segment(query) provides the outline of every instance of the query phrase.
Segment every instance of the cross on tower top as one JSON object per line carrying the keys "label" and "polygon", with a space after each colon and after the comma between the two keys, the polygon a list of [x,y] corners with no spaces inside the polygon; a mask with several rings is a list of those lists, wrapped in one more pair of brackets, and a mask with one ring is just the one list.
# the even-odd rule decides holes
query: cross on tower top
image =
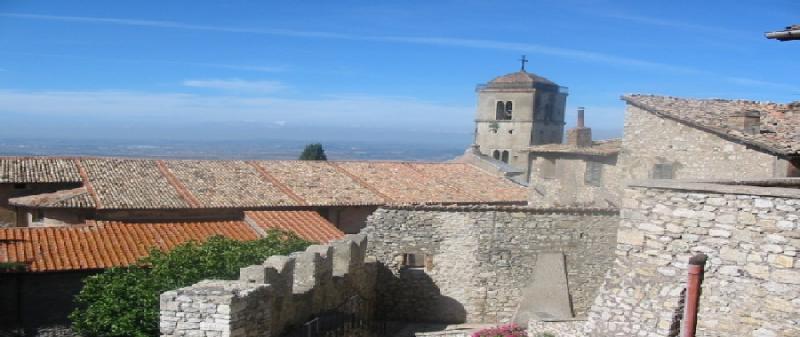
{"label": "cross on tower top", "polygon": [[525,71],[525,63],[529,62],[528,61],[525,55],[522,55],[520,59],[521,63],[521,71]]}

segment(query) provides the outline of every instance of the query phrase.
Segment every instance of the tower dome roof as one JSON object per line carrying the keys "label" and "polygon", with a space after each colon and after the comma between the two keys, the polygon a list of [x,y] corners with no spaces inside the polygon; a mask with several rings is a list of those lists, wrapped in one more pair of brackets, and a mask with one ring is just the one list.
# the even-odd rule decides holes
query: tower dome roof
{"label": "tower dome roof", "polygon": [[491,87],[492,84],[529,84],[540,83],[545,84],[556,85],[555,83],[545,78],[532,73],[530,73],[524,70],[516,72],[497,77],[488,83]]}

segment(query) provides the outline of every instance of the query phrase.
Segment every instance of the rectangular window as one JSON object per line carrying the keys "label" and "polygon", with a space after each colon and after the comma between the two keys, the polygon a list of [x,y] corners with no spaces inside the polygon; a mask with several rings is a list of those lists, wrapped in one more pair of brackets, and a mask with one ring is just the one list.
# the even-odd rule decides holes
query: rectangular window
{"label": "rectangular window", "polygon": [[602,171],[603,165],[598,162],[586,162],[585,180],[585,184],[593,186],[602,186]]}
{"label": "rectangular window", "polygon": [[541,158],[538,162],[540,166],[539,171],[541,178],[550,179],[555,178],[556,164],[556,160],[549,158]]}
{"label": "rectangular window", "polygon": [[672,163],[658,163],[653,166],[652,179],[673,179],[674,175],[674,168]]}
{"label": "rectangular window", "polygon": [[21,189],[25,189],[27,188],[27,184],[21,183],[17,183],[13,185],[14,189],[21,190]]}

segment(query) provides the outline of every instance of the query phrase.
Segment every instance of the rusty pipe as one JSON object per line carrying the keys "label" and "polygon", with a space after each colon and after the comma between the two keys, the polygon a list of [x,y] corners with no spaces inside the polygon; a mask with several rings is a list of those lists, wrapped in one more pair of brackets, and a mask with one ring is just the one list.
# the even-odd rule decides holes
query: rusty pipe
{"label": "rusty pipe", "polygon": [[704,268],[707,258],[705,254],[701,253],[690,258],[688,268],[688,276],[684,307],[682,337],[695,337],[697,322],[697,314],[703,276]]}

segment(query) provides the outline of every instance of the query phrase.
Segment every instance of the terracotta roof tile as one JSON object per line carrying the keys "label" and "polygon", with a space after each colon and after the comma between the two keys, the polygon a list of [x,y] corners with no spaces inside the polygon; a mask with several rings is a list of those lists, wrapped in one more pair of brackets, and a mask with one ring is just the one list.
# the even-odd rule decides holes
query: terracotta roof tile
{"label": "terracotta roof tile", "polygon": [[[766,103],[743,100],[711,99],[690,99],[673,97],[649,95],[626,95],[621,98],[632,105],[659,116],[672,119],[685,124],[732,139],[743,142],[772,153],[780,155],[796,156],[800,154],[800,107],[797,103],[789,104]],[[743,111],[756,111],[760,113],[761,132],[756,134],[749,134],[733,128],[729,127],[727,121],[729,116]]]}
{"label": "terracotta roof tile", "polygon": [[[379,205],[394,203],[440,203],[525,202],[525,188],[493,176],[473,166],[464,164],[389,162],[339,162],[271,161],[248,162],[238,161],[191,161],[175,160],[163,161],[136,159],[85,158],[74,161],[80,165],[76,170],[80,182],[80,172],[85,172],[84,187],[89,194],[78,193],[74,198],[63,200],[63,207],[82,207],[104,209],[162,209],[201,208],[226,208],[316,206]],[[0,162],[8,166],[36,168],[52,159],[0,158]],[[42,173],[19,173],[45,182],[69,178],[54,168],[44,168]],[[56,158],[51,160],[56,167],[70,161]],[[12,164],[14,160],[23,162],[34,160],[36,164]],[[25,200],[35,203],[41,199],[30,198]]]}
{"label": "terracotta roof tile", "polygon": [[71,159],[55,158],[10,157],[0,158],[0,183],[64,183],[73,182],[77,183],[82,181],[77,169]]}
{"label": "terracotta roof tile", "polygon": [[182,198],[178,192],[161,173],[155,161],[151,160],[107,159],[83,159],[79,162],[86,170],[90,181],[101,203],[103,208],[120,209],[186,208],[190,206]]}
{"label": "terracotta roof tile", "polygon": [[[259,237],[250,226],[242,221],[178,222],[160,223],[128,223],[108,221],[99,221],[95,224],[71,227],[7,228],[0,228],[0,262],[18,262],[28,264],[28,270],[32,272],[49,272],[56,271],[100,269],[131,264],[148,254],[150,248],[169,250],[179,244],[193,240],[202,241],[213,235],[221,235],[238,240],[254,240]],[[298,222],[304,222],[305,218],[299,218]]]}
{"label": "terracotta roof tile", "polygon": [[337,228],[331,223],[314,211],[246,211],[244,216],[263,229],[278,229],[293,232],[303,239],[314,242],[326,243],[343,237],[344,233]]}
{"label": "terracotta roof tile", "polygon": [[175,160],[165,162],[169,168],[191,194],[197,198],[201,207],[211,208],[238,207],[291,206],[299,204],[270,182],[262,179],[255,168],[242,161],[194,161]]}
{"label": "terracotta roof tile", "polygon": [[260,161],[256,162],[278,180],[282,182],[310,205],[377,205],[383,203],[383,199],[345,174],[338,170],[328,162],[322,161]]}

